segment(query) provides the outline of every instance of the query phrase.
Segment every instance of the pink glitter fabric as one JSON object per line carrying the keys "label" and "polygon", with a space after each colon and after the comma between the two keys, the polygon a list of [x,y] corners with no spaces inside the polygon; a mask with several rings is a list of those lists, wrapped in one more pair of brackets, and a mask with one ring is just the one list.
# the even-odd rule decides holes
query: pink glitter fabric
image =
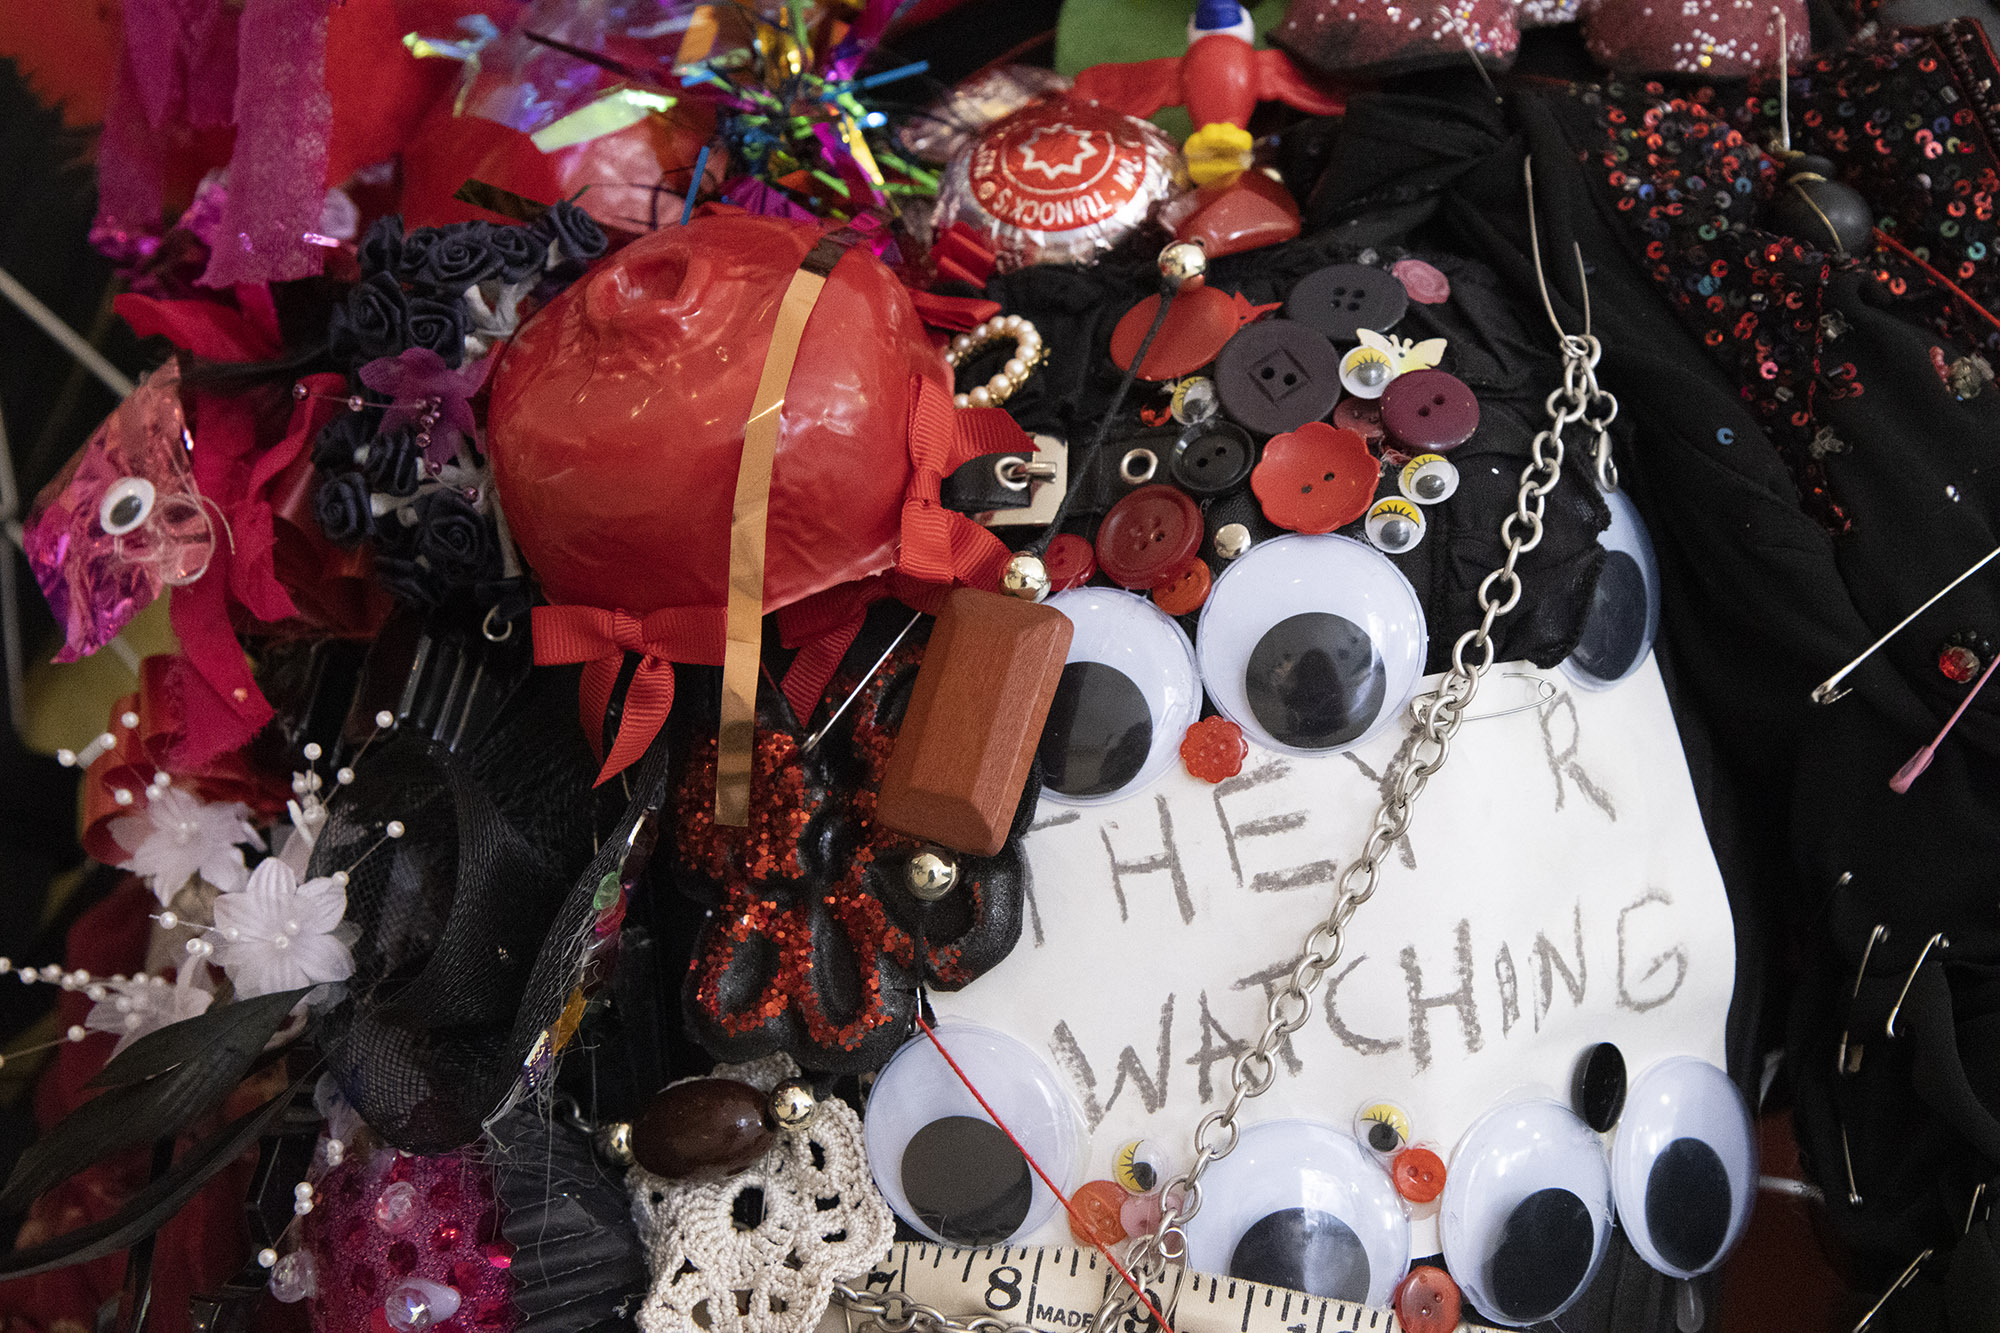
{"label": "pink glitter fabric", "polygon": [[[421,1278],[451,1286],[462,1298],[455,1315],[432,1326],[431,1333],[512,1333],[516,1320],[510,1297],[511,1246],[499,1237],[500,1215],[489,1168],[463,1153],[424,1158],[385,1149],[356,1153],[316,1181],[315,1206],[303,1225],[303,1244],[314,1259],[316,1294],[309,1302],[313,1333],[388,1333],[383,1300],[407,1279]],[[402,1182],[412,1186],[416,1206],[411,1217],[398,1220],[393,1209],[377,1210],[385,1191]]]}
{"label": "pink glitter fabric", "polygon": [[229,171],[228,196],[203,284],[217,287],[297,279],[320,273],[325,251],[304,241],[304,233],[315,229],[323,208],[332,104],[324,83],[329,0],[246,0],[239,26],[239,63],[234,120],[238,131]]}

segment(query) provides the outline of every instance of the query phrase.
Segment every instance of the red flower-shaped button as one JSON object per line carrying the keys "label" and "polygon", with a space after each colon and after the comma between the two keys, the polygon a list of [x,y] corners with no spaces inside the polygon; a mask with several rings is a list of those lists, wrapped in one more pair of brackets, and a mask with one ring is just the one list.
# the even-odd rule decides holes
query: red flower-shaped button
{"label": "red flower-shaped button", "polygon": [[1435,1200],[1444,1188],[1446,1177],[1445,1165],[1436,1153],[1426,1148],[1412,1147],[1399,1152],[1393,1160],[1392,1175],[1397,1192],[1410,1202],[1422,1204]]}
{"label": "red flower-shaped button", "polygon": [[1393,1309],[1405,1333],[1450,1333],[1458,1327],[1462,1310],[1462,1296],[1455,1281],[1439,1267],[1420,1265],[1412,1269],[1397,1287],[1392,1298]]}
{"label": "red flower-shaped button", "polygon": [[1211,716],[1197,721],[1188,728],[1180,748],[1183,763],[1191,775],[1211,783],[1219,783],[1241,772],[1249,747],[1241,728],[1235,723],[1219,716]]}
{"label": "red flower-shaped button", "polygon": [[1380,469],[1361,434],[1320,422],[1310,422],[1296,429],[1273,437],[1265,445],[1263,455],[1252,474],[1252,488],[1266,517],[1278,526],[1301,533],[1325,534],[1363,517],[1373,498]]}

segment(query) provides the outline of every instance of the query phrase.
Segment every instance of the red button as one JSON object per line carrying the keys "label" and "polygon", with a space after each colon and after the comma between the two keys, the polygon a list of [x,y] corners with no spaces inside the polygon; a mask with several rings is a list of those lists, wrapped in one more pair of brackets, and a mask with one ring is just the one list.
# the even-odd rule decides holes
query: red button
{"label": "red button", "polygon": [[1417,1147],[1403,1150],[1393,1158],[1392,1174],[1396,1189],[1401,1196],[1414,1203],[1427,1203],[1435,1200],[1444,1188],[1446,1177],[1445,1165],[1436,1153],[1426,1148]]}
{"label": "red button", "polygon": [[1200,719],[1189,727],[1180,746],[1181,759],[1191,775],[1211,783],[1219,783],[1240,773],[1249,748],[1240,726],[1218,716]]}
{"label": "red button", "polygon": [[1461,1317],[1462,1298],[1458,1286],[1448,1274],[1435,1266],[1421,1265],[1412,1269],[1397,1287],[1392,1298],[1393,1309],[1405,1333],[1448,1333],[1457,1328]]}
{"label": "red button", "polygon": [[1205,562],[1196,559],[1166,582],[1153,589],[1152,596],[1156,604],[1169,615],[1180,616],[1191,614],[1203,605],[1212,585],[1212,576]]}
{"label": "red button", "polygon": [[1453,375],[1438,369],[1407,372],[1392,380],[1380,399],[1383,424],[1388,434],[1398,445],[1411,453],[1444,452],[1468,440],[1476,430],[1479,420],[1479,405],[1471,389]]}
{"label": "red button", "polygon": [[1121,1242],[1128,1237],[1120,1213],[1128,1194],[1123,1187],[1111,1181],[1095,1180],[1078,1187],[1070,1197],[1074,1211],[1069,1219],[1072,1236],[1081,1244],[1094,1244],[1107,1247]]}
{"label": "red button", "polygon": [[1367,512],[1379,479],[1379,464],[1358,433],[1319,422],[1310,422],[1267,441],[1262,458],[1252,473],[1252,488],[1266,517],[1276,525],[1300,533],[1325,534],[1360,518]]}
{"label": "red button", "polygon": [[1096,537],[1095,548],[1098,566],[1115,582],[1128,589],[1146,590],[1162,585],[1178,575],[1198,550],[1204,530],[1200,511],[1193,500],[1170,485],[1156,484],[1139,487],[1114,505],[1102,521]]}
{"label": "red button", "polygon": [[1380,449],[1386,434],[1382,421],[1380,400],[1349,395],[1341,399],[1334,409],[1332,421],[1336,427],[1353,431],[1361,436],[1371,450]]}
{"label": "red button", "polygon": [[1085,584],[1095,573],[1098,566],[1090,543],[1082,537],[1074,534],[1065,533],[1054,536],[1043,555],[1044,565],[1054,592],[1061,592]]}

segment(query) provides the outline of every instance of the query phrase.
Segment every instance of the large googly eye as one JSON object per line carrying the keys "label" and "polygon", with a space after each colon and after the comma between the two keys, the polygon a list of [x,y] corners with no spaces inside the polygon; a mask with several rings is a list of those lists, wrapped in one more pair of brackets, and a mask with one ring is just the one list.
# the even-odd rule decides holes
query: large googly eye
{"label": "large googly eye", "polygon": [[[1029,1167],[1023,1148],[1067,1194],[1078,1184],[1085,1142],[1079,1117],[1053,1071],[1020,1041],[972,1023],[945,1022],[935,1026],[936,1044],[922,1035],[905,1044],[881,1071],[869,1096],[864,1127],[867,1156],[877,1186],[898,1217],[931,1239],[952,1245],[979,1246],[1003,1243],[1032,1230],[1048,1219],[1060,1203]],[[938,1052],[941,1046],[1021,1144],[1017,1149]]]}
{"label": "large googly eye", "polygon": [[1150,601],[1126,592],[1087,586],[1059,594],[1047,602],[1071,620],[1075,630],[1039,747],[1046,795],[1055,800],[1079,805],[1115,800],[1154,780],[1174,761],[1187,728],[1199,717],[1202,696],[1190,643],[1181,627]]}
{"label": "large googly eye", "polygon": [[1508,1326],[1522,1326],[1559,1316],[1583,1293],[1601,1262],[1610,1238],[1613,1213],[1609,1172],[1599,1137],[1567,1108],[1553,1101],[1535,1100],[1506,1104],[1485,1114],[1466,1132],[1449,1167],[1440,1217],[1440,1238],[1449,1271],[1483,1315]]}
{"label": "large googly eye", "polygon": [[1254,1126],[1244,1132],[1235,1151],[1211,1166],[1202,1183],[1201,1207],[1185,1226],[1189,1269],[1275,1285],[1334,1300],[1385,1307],[1406,1270],[1409,1257],[1409,1223],[1386,1172],[1349,1134],[1332,1126],[1306,1120],[1283,1120]]}
{"label": "large googly eye", "polygon": [[120,536],[137,529],[152,514],[156,496],[155,488],[151,482],[141,477],[125,477],[114,483],[107,491],[101,503],[99,516],[102,529],[107,535]]}
{"label": "large googly eye", "polygon": [[1631,1086],[1612,1152],[1612,1178],[1619,1217],[1635,1249],[1654,1268],[1677,1278],[1689,1278],[1715,1269],[1738,1241],[1748,1219],[1757,1178],[1757,1155],[1750,1117],[1738,1088],[1721,1069],[1694,1057],[1676,1057],[1653,1065]]}
{"label": "large googly eye", "polygon": [[1657,635],[1660,613],[1660,576],[1651,540],[1636,508],[1622,492],[1610,492],[1603,495],[1611,516],[1610,524],[1598,539],[1607,554],[1575,650],[1562,664],[1566,674],[1581,687],[1593,689],[1609,688],[1628,677],[1644,663]]}
{"label": "large googly eye", "polygon": [[1357,1114],[1355,1125],[1355,1138],[1380,1160],[1386,1163],[1409,1144],[1412,1124],[1402,1107],[1390,1102],[1376,1102],[1364,1106]]}
{"label": "large googly eye", "polygon": [[1392,723],[1414,692],[1423,670],[1427,639],[1422,603],[1406,578],[1388,559],[1361,542],[1333,535],[1291,535],[1256,544],[1216,578],[1198,625],[1197,651],[1202,681],[1217,709],[1265,747],[1296,753],[1332,752],[1357,745]]}

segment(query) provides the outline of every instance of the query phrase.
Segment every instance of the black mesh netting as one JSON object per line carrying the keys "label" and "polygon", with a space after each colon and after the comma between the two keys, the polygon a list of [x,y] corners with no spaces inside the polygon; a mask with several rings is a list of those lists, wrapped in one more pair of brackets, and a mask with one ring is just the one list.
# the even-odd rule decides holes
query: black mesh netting
{"label": "black mesh netting", "polygon": [[[579,978],[594,916],[591,900],[599,879],[622,859],[633,821],[658,802],[666,766],[663,743],[622,778],[593,791],[595,764],[577,731],[573,671],[540,671],[478,744],[457,751],[421,738],[391,740],[366,758],[353,785],[337,796],[311,863],[315,876],[348,869],[348,919],[360,932],[348,997],[327,1015],[321,1035],[330,1068],[348,1100],[389,1143],[413,1153],[440,1153],[472,1142],[515,1085],[538,1037],[553,1024]],[[385,841],[384,829],[392,819],[405,825],[406,836]]]}

